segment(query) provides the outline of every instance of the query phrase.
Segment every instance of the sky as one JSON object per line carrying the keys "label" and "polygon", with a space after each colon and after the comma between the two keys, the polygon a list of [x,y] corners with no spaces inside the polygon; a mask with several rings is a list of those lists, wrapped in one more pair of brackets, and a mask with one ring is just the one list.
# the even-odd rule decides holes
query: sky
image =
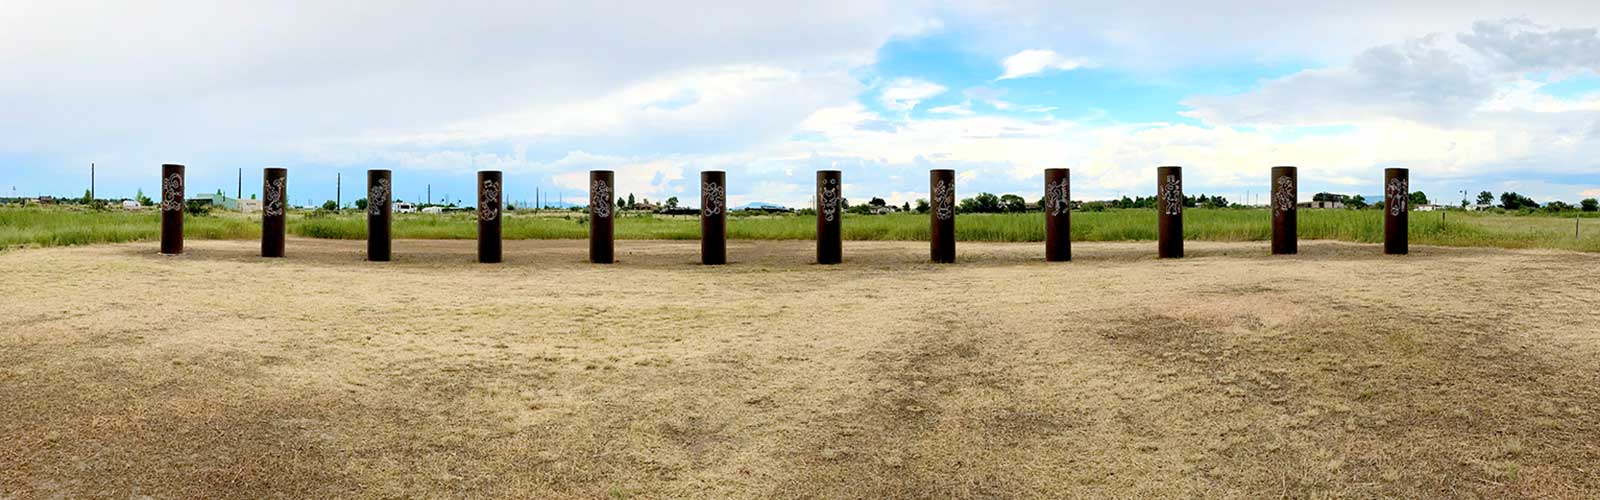
{"label": "sky", "polygon": [[727,170],[729,202],[808,206],[816,169],[842,169],[848,200],[882,197],[896,204],[928,197],[928,169],[956,169],[958,198],[984,192],[1040,197],[1043,168],[1071,168],[1074,199],[1090,200],[1153,194],[1158,165],[1183,165],[1187,192],[1263,201],[1272,165],[1299,166],[1302,199],[1318,191],[1378,195],[1384,167],[1409,167],[1413,186],[1437,201],[1458,204],[1462,193],[1516,191],[1542,201],[1600,197],[1600,2],[1353,1],[1312,3],[1221,1],[970,2],[877,0],[618,2],[204,1],[0,1],[0,196],[82,195],[94,163],[100,198],[156,193],[161,163],[186,164],[190,194],[234,190],[241,170],[245,196],[260,192],[262,167],[288,167],[291,200],[300,206],[335,199],[335,176],[342,176],[344,202],[358,198],[367,168],[393,169],[396,197],[415,202],[427,192],[471,205],[475,170],[502,170],[508,200],[534,200],[536,190],[574,201],[584,198],[589,169],[615,170],[618,194],[696,204],[700,170]]}

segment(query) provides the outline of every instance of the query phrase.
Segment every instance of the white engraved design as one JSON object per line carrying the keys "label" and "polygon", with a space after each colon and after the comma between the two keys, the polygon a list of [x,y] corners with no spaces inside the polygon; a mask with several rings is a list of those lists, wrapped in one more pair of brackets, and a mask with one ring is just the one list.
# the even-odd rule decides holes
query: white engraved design
{"label": "white engraved design", "polygon": [[267,216],[280,216],[284,215],[285,206],[284,202],[286,187],[286,178],[277,178],[267,184],[265,192],[263,212]]}
{"label": "white engraved design", "polygon": [[935,207],[934,216],[941,220],[948,220],[953,216],[954,208],[954,196],[953,187],[944,180],[940,180],[935,186],[932,193],[933,203]]}
{"label": "white engraved design", "polygon": [[1390,214],[1396,216],[1407,210],[1407,205],[1409,201],[1409,192],[1406,180],[1395,178],[1397,179],[1390,179],[1387,185],[1386,193]]}
{"label": "white engraved design", "polygon": [[607,218],[611,217],[611,189],[604,180],[593,180],[591,187],[590,211],[596,217]]}
{"label": "white engraved design", "polygon": [[381,178],[369,188],[368,205],[368,209],[369,215],[376,216],[382,216],[384,207],[390,205],[390,181],[386,178]]}
{"label": "white engraved design", "polygon": [[1159,195],[1162,205],[1161,209],[1168,215],[1178,215],[1182,212],[1184,200],[1182,192],[1181,181],[1172,175],[1168,175],[1165,182],[1162,184]]}
{"label": "white engraved design", "polygon": [[184,209],[183,178],[177,173],[173,173],[163,179],[162,188],[163,196],[160,208],[163,211],[180,211]]}
{"label": "white engraved design", "polygon": [[478,206],[479,217],[481,221],[493,221],[498,217],[500,210],[500,184],[490,178],[483,181],[483,185]]}
{"label": "white engraved design", "polygon": [[1058,216],[1064,213],[1070,212],[1070,191],[1069,180],[1063,177],[1059,182],[1047,185],[1046,200],[1046,204],[1052,216]]}
{"label": "white engraved design", "polygon": [[724,208],[725,200],[725,194],[721,185],[715,182],[704,183],[702,188],[703,196],[702,205],[705,215],[716,215],[721,214]]}
{"label": "white engraved design", "polygon": [[833,221],[837,214],[839,206],[839,194],[838,179],[827,179],[822,186],[819,186],[819,194],[818,209],[823,215],[825,221]]}
{"label": "white engraved design", "polygon": [[1277,191],[1274,197],[1276,207],[1279,212],[1287,212],[1295,209],[1297,201],[1297,196],[1293,180],[1289,176],[1285,175],[1277,178]]}

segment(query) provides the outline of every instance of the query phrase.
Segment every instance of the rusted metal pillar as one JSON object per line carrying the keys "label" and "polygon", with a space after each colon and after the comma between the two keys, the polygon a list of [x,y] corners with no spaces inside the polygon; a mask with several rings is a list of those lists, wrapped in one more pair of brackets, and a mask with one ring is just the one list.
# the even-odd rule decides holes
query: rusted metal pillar
{"label": "rusted metal pillar", "polygon": [[702,262],[706,265],[720,265],[726,263],[726,194],[725,171],[702,171],[701,176],[701,206]]}
{"label": "rusted metal pillar", "polygon": [[1158,222],[1158,250],[1160,258],[1180,258],[1184,256],[1183,215],[1184,196],[1182,186],[1182,168],[1177,166],[1158,166],[1158,187],[1157,196]]}
{"label": "rusted metal pillar", "polygon": [[160,206],[161,216],[161,234],[160,253],[168,255],[182,254],[184,250],[183,232],[185,204],[185,166],[174,164],[163,164],[162,169],[162,201]]}
{"label": "rusted metal pillar", "polygon": [[1071,260],[1070,212],[1071,208],[1070,193],[1070,169],[1062,168],[1047,168],[1044,173],[1045,187],[1044,206],[1041,207],[1045,215],[1046,233],[1046,260],[1050,262],[1065,262]]}
{"label": "rusted metal pillar", "polygon": [[367,171],[368,185],[367,207],[368,221],[368,261],[386,262],[391,260],[392,232],[392,174],[390,170],[375,169]]}
{"label": "rusted metal pillar", "polygon": [[930,171],[930,239],[931,261],[937,263],[954,263],[956,254],[955,221],[956,208],[955,201],[955,171],[950,169],[935,169]]}
{"label": "rusted metal pillar", "polygon": [[1271,194],[1272,253],[1276,255],[1291,255],[1297,253],[1297,187],[1298,181],[1297,168],[1292,166],[1280,166],[1271,168]]}
{"label": "rusted metal pillar", "polygon": [[502,259],[503,180],[501,171],[480,171],[477,176],[478,182],[478,202],[477,206],[478,222],[478,259],[480,263],[500,263]]}
{"label": "rusted metal pillar", "polygon": [[842,176],[839,170],[821,170],[816,173],[817,187],[815,199],[817,222],[817,264],[836,264],[842,262],[842,213],[840,206],[842,191]]}
{"label": "rusted metal pillar", "polygon": [[1386,168],[1385,173],[1385,254],[1404,255],[1408,253],[1408,215],[1410,207],[1409,170],[1404,168]]}
{"label": "rusted metal pillar", "polygon": [[263,173],[262,234],[262,245],[261,252],[263,257],[284,257],[285,253],[287,194],[287,168],[265,168]]}
{"label": "rusted metal pillar", "polygon": [[595,170],[590,172],[591,187],[589,204],[590,248],[590,262],[595,263],[614,263],[614,257],[614,172],[607,170]]}

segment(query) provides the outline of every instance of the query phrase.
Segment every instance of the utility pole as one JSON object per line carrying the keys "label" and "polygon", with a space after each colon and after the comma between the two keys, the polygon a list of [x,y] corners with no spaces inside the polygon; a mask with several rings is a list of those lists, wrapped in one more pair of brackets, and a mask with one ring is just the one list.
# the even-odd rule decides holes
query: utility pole
{"label": "utility pole", "polygon": [[95,200],[95,165],[92,161],[91,166],[91,177],[90,200],[91,203]]}
{"label": "utility pole", "polygon": [[242,167],[238,167],[238,172],[236,192],[236,200],[240,201],[241,212],[242,210]]}
{"label": "utility pole", "polygon": [[342,200],[342,175],[343,174],[336,172],[336,203],[339,209],[343,209]]}
{"label": "utility pole", "polygon": [[431,184],[428,184],[426,190],[427,194],[427,198],[424,205],[432,204],[433,200],[431,197]]}

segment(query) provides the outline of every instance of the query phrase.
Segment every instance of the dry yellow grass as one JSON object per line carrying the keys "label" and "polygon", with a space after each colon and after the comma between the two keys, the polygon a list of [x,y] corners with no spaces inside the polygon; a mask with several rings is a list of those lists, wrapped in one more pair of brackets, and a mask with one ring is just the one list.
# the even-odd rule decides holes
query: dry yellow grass
{"label": "dry yellow grass", "polygon": [[1563,252],[1415,247],[1409,257],[1385,257],[1373,246],[1306,241],[1299,257],[1267,257],[1264,244],[1190,243],[1188,260],[1156,261],[1152,243],[1077,244],[1075,263],[1046,264],[1039,244],[961,244],[959,265],[926,265],[926,243],[847,241],[844,266],[810,266],[810,242],[734,242],[730,267],[698,267],[695,242],[623,241],[616,266],[586,265],[582,241],[511,241],[505,265],[476,265],[471,241],[399,241],[393,264],[363,263],[361,242],[295,239],[288,260],[258,260],[255,242],[196,241],[187,257],[158,257],[150,244],[11,251],[0,258],[0,498],[103,497],[211,498],[452,497],[593,498],[1535,497],[1594,498],[1600,486],[1600,256]]}

